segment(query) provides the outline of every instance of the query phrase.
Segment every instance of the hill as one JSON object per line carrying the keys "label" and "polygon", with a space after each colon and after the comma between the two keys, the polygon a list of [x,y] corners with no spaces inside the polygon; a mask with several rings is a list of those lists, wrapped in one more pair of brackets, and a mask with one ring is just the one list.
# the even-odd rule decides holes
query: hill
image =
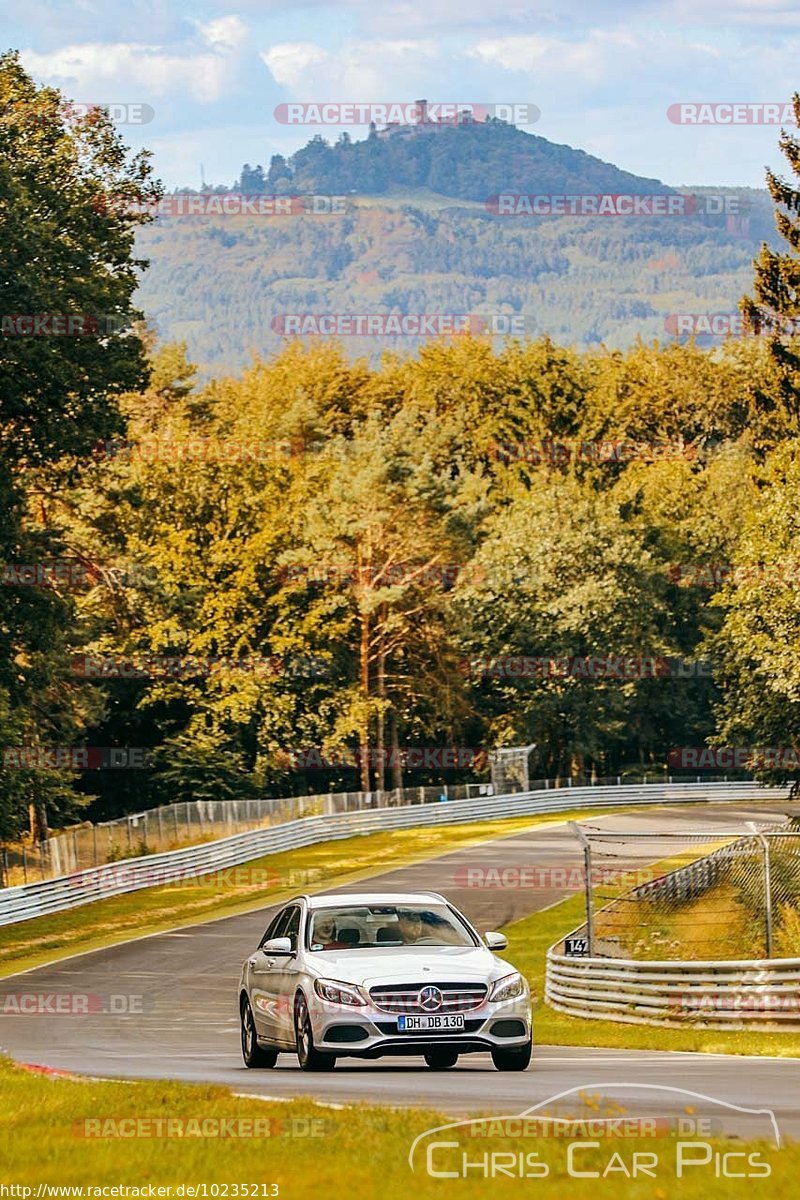
{"label": "hill", "polygon": [[267,191],[282,190],[382,194],[393,187],[405,189],[423,188],[458,199],[482,202],[497,192],[532,192],[542,193],[597,192],[643,194],[670,190],[659,180],[639,177],[570,146],[557,144],[492,118],[483,123],[441,128],[437,133],[413,133],[414,126],[384,139],[373,131],[367,139],[355,142],[345,135],[331,146],[319,134],[287,161],[275,155],[264,178]]}
{"label": "hill", "polygon": [[[255,216],[163,216],[140,233],[137,249],[152,261],[138,299],[163,338],[184,340],[205,374],[237,370],[256,353],[266,355],[279,347],[286,315],[465,314],[485,317],[489,328],[537,336],[545,332],[565,344],[625,346],[637,338],[669,338],[672,314],[733,312],[752,279],[752,260],[762,240],[775,241],[772,211],[767,192],[695,189],[678,216],[500,215],[488,198],[501,192],[546,196],[677,196],[677,189],[631,174],[569,146],[558,146],[497,121],[471,127],[445,129],[435,135],[327,143],[318,137],[286,161],[275,156],[268,169],[245,167],[232,191],[341,196],[347,211],[331,215]],[[415,349],[413,336],[345,337],[354,355],[374,355],[388,346],[404,353]]]}

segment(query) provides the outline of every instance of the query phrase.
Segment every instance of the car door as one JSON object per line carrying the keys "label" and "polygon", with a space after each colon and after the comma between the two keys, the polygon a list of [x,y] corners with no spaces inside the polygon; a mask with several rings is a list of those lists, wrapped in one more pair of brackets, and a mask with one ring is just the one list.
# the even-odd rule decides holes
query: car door
{"label": "car door", "polygon": [[[288,937],[293,951],[292,956],[283,956],[276,964],[274,973],[277,993],[276,1022],[277,1040],[286,1045],[294,1046],[295,1042],[294,1015],[294,999],[301,970],[302,948],[301,934],[304,924],[305,906],[298,905],[290,906],[286,921],[282,924],[280,933],[276,936]],[[308,997],[310,1004],[314,998]]]}
{"label": "car door", "polygon": [[272,1041],[276,1039],[278,1024],[278,1000],[279,972],[282,961],[279,956],[271,956],[265,953],[262,948],[267,941],[283,935],[281,931],[286,926],[293,906],[289,906],[278,913],[268,926],[256,952],[249,958],[250,999],[258,1036]]}

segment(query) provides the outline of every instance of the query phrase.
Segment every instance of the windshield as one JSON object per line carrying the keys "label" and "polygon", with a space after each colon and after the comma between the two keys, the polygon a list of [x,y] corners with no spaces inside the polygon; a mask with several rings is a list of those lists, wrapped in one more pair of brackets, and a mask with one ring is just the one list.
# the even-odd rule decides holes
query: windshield
{"label": "windshield", "polygon": [[314,951],[341,950],[355,948],[396,948],[406,946],[473,946],[478,944],[467,927],[454,911],[445,905],[436,903],[421,905],[382,905],[329,907],[312,912],[309,927],[309,950]]}

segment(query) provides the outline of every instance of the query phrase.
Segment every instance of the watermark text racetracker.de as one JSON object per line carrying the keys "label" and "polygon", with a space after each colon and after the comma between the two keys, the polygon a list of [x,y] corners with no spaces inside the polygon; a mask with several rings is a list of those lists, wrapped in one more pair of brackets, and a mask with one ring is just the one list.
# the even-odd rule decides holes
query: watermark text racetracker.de
{"label": "watermark text racetracker.de", "polygon": [[347,214],[353,207],[352,198],[346,195],[321,193],[292,194],[252,193],[219,191],[221,192],[171,192],[155,200],[141,201],[127,197],[105,194],[97,195],[91,203],[94,210],[102,214],[124,216],[148,216],[152,218],[188,218],[216,217],[279,218],[295,216],[333,216]]}
{"label": "watermark text racetracker.de", "polygon": [[784,102],[729,102],[675,102],[667,108],[667,118],[673,124],[694,126],[703,125],[794,125],[794,112],[792,104]]}
{"label": "watermark text racetracker.de", "polygon": [[587,440],[569,439],[533,439],[522,441],[503,440],[490,443],[489,454],[496,461],[506,463],[519,462],[536,465],[559,466],[572,461],[596,464],[608,464],[641,461],[647,462],[679,460],[691,461],[697,457],[697,446],[677,439],[670,441],[640,441],[632,439],[603,438]]}
{"label": "watermark text racetracker.de", "polygon": [[764,770],[800,771],[800,747],[712,746],[677,747],[669,751],[667,758],[669,768],[697,771],[707,770],[717,772],[727,770],[757,771]]}
{"label": "watermark text racetracker.de", "polygon": [[742,216],[749,211],[749,201],[733,193],[707,193],[689,194],[678,192],[668,192],[648,194],[628,193],[518,193],[508,191],[493,194],[486,199],[485,208],[491,214],[503,217],[533,216],[542,217],[588,216],[669,218]]}
{"label": "watermark text racetracker.de", "polygon": [[90,102],[62,101],[55,103],[40,101],[14,101],[0,106],[0,123],[31,124],[45,125],[60,122],[85,120],[101,113],[115,124],[142,125],[148,124],[155,118],[155,110],[151,105],[143,102]]}
{"label": "watermark text racetracker.de", "polygon": [[0,1016],[37,1017],[79,1017],[103,1014],[124,1016],[143,1014],[153,1007],[151,1000],[142,993],[130,994],[116,993],[106,994],[82,992],[20,991],[0,994]]}
{"label": "watermark text racetracker.de", "polygon": [[533,124],[541,117],[538,106],[528,102],[507,102],[487,103],[467,101],[461,102],[442,102],[419,100],[413,102],[390,100],[388,101],[294,102],[280,103],[274,110],[274,118],[279,124],[293,125],[352,126],[356,125],[415,126],[436,128],[461,125],[472,122],[481,123],[494,119],[517,125]]}
{"label": "watermark text racetracker.de", "polygon": [[89,770],[141,769],[152,766],[153,758],[152,749],[140,747],[47,746],[36,744],[5,747],[2,751],[2,765],[5,770],[51,770],[73,772]]}
{"label": "watermark text racetracker.de", "polygon": [[477,679],[533,679],[572,678],[592,680],[621,680],[709,678],[713,675],[714,665],[712,661],[703,659],[694,660],[652,654],[643,656],[611,654],[583,655],[554,655],[502,655],[462,659],[459,665],[463,673]]}
{"label": "watermark text racetracker.de", "polygon": [[306,655],[271,656],[255,655],[246,657],[189,655],[185,656],[141,655],[122,656],[104,655],[76,655],[70,663],[70,675],[88,680],[137,679],[182,679],[231,676],[316,678],[328,677],[331,673],[331,664],[320,656]]}
{"label": "watermark text racetracker.de", "polygon": [[293,750],[276,751],[274,756],[276,764],[288,769],[300,771],[309,770],[322,770],[359,769],[366,764],[373,768],[382,766],[389,769],[397,765],[407,770],[482,770],[488,762],[488,753],[486,749],[466,746],[412,746],[379,750],[375,748],[356,749],[346,748],[327,750],[315,747]]}
{"label": "watermark text racetracker.de", "polygon": [[281,584],[296,584],[304,586],[353,586],[362,588],[401,587],[433,587],[448,590],[458,581],[480,584],[486,581],[487,575],[481,564],[428,562],[424,563],[389,562],[375,564],[352,562],[327,562],[318,560],[313,562],[287,564],[280,567],[275,575]]}
{"label": "watermark text racetracker.de", "polygon": [[[756,332],[748,327],[740,311],[697,313],[669,313],[664,318],[664,327],[666,332],[677,337],[703,336],[708,337],[739,337],[745,334],[752,335]],[[770,332],[774,326],[775,332],[784,336],[792,336],[800,333],[800,318],[777,317],[768,331],[765,325],[764,333]]]}
{"label": "watermark text racetracker.de", "polygon": [[83,1138],[121,1140],[146,1139],[190,1140],[197,1139],[230,1139],[321,1138],[327,1135],[326,1118],[297,1116],[286,1118],[264,1117],[220,1117],[211,1115],[186,1117],[155,1115],[86,1117],[72,1124],[73,1136]]}
{"label": "watermark text racetracker.de", "polygon": [[195,435],[179,439],[151,435],[136,439],[108,439],[97,442],[92,449],[92,458],[99,460],[106,459],[121,462],[173,463],[194,462],[229,464],[250,463],[282,463],[298,459],[308,450],[308,443],[302,438],[224,438]]}
{"label": "watermark text racetracker.de", "polygon": [[200,872],[193,866],[176,867],[168,864],[143,864],[139,862],[135,867],[122,861],[84,870],[78,875],[70,875],[70,885],[76,888],[116,892],[128,885],[177,888],[202,891],[271,890],[280,891],[317,888],[325,881],[321,868],[297,868],[275,869],[249,864],[219,869],[210,874]]}
{"label": "watermark text racetracker.de", "polygon": [[[493,863],[483,864],[478,863],[457,868],[452,874],[452,882],[455,887],[469,889],[550,890],[579,890],[586,886],[587,874],[583,866],[562,867],[540,866],[533,864],[507,864],[500,867]],[[592,887],[603,885],[631,889],[642,884],[652,882],[656,877],[656,872],[648,869],[625,869],[594,866],[589,873],[589,881]]]}
{"label": "watermark text racetracker.de", "polygon": [[459,335],[523,336],[535,331],[535,321],[531,316],[523,314],[489,313],[485,314],[451,313],[356,313],[345,312],[311,313],[278,313],[271,319],[271,328],[274,333],[289,337],[314,336],[337,337],[410,337],[417,338]]}
{"label": "watermark text racetracker.de", "polygon": [[726,584],[735,585],[753,583],[764,584],[769,586],[782,585],[796,587],[800,584],[800,561],[779,561],[775,562],[747,564],[717,563],[696,563],[670,564],[666,571],[670,582],[688,586],[721,587]]}
{"label": "watermark text racetracker.de", "polygon": [[106,566],[75,558],[54,558],[32,563],[0,563],[0,586],[17,587],[39,587],[50,589],[78,590],[98,586],[112,588],[146,586],[154,584],[157,579],[156,568],[147,564],[131,564],[121,567]]}

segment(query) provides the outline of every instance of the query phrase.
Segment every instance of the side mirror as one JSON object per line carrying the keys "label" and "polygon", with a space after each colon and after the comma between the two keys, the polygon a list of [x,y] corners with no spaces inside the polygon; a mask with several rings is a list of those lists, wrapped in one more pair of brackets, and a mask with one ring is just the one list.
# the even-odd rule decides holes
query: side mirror
{"label": "side mirror", "polygon": [[266,941],[260,946],[260,950],[267,956],[278,955],[291,955],[293,953],[291,942],[288,937],[277,937]]}
{"label": "side mirror", "polygon": [[508,944],[507,938],[499,932],[486,932],[484,935],[484,940],[487,947],[491,950],[503,950],[507,948]]}

